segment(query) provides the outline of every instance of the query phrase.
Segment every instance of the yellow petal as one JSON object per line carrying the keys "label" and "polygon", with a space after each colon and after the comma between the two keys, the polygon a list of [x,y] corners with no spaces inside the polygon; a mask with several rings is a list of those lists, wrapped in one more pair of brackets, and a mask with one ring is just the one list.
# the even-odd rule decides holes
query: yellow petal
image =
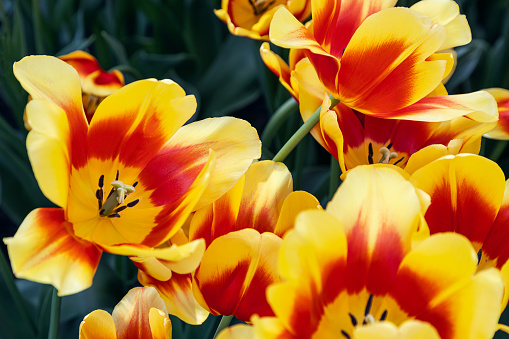
{"label": "yellow petal", "polygon": [[[33,99],[39,99],[50,102],[61,108],[66,113],[69,129],[69,144],[66,146],[69,151],[71,164],[76,168],[80,168],[86,164],[86,139],[88,124],[83,109],[81,97],[81,89],[79,77],[75,69],[63,61],[54,57],[46,56],[29,56],[14,64],[13,68],[14,74],[25,90],[30,94]],[[42,110],[40,119],[44,119],[46,113]],[[55,114],[50,114],[47,118],[54,118]]]}
{"label": "yellow petal", "polygon": [[179,129],[172,138],[164,147],[162,151],[169,150],[173,152],[181,152],[187,155],[188,161],[187,166],[192,167],[207,160],[209,149],[214,150],[216,157],[216,166],[210,177],[209,185],[195,208],[195,210],[213,202],[231,188],[245,172],[254,159],[260,158],[261,152],[261,144],[256,130],[246,121],[230,117],[212,118],[194,122]]}
{"label": "yellow petal", "polygon": [[387,321],[367,325],[359,326],[355,328],[353,337],[356,339],[368,339],[372,338],[377,339],[441,339],[434,327],[427,323],[415,320],[411,320],[403,323],[399,328],[392,323]]}
{"label": "yellow petal", "polygon": [[422,0],[410,7],[411,9],[422,13],[431,18],[434,23],[444,26],[446,33],[446,39],[439,50],[443,50],[468,44],[472,39],[470,28],[464,15],[459,15],[459,7],[457,3],[451,0]]}
{"label": "yellow petal", "polygon": [[322,208],[319,201],[315,197],[309,193],[304,191],[294,191],[287,196],[283,203],[277,224],[274,230],[274,234],[282,238],[286,232],[294,227],[296,216],[301,212],[306,210],[313,209],[321,210]]}
{"label": "yellow petal", "polygon": [[166,268],[181,274],[190,273],[198,266],[205,250],[205,244],[203,239],[198,239],[187,244],[179,246],[175,245],[168,247],[163,247],[153,248],[141,245],[125,245],[101,246],[106,251],[119,255],[129,255],[133,261],[139,262],[148,273],[156,277],[158,266],[147,263],[147,265],[143,265],[145,258],[152,258],[160,259]]}
{"label": "yellow petal", "polygon": [[69,189],[70,165],[71,161],[70,156],[70,138],[69,123],[65,112],[58,106],[51,102],[38,99],[35,99],[30,101],[26,108],[27,120],[32,129],[27,138],[27,150],[34,173],[41,190],[48,199],[57,205],[63,208],[67,207],[67,200]]}
{"label": "yellow petal", "polygon": [[115,324],[111,315],[107,312],[103,310],[96,310],[86,315],[81,323],[79,329],[79,339],[117,339]]}
{"label": "yellow petal", "polygon": [[151,308],[149,312],[149,320],[152,339],[172,339],[172,329],[171,322],[166,313],[156,308]]}
{"label": "yellow petal", "polygon": [[18,278],[23,278],[42,283],[52,284],[57,289],[60,296],[77,293],[91,286],[93,277],[97,268],[102,251],[97,248],[91,243],[78,239],[68,231],[73,227],[64,218],[64,210],[55,208],[43,208],[35,210],[28,214],[13,238],[5,238],[4,242],[7,246],[14,273]]}
{"label": "yellow petal", "polygon": [[181,274],[173,274],[170,280],[164,281],[160,281],[140,270],[138,274],[138,279],[143,286],[151,286],[157,289],[167,308],[168,313],[176,316],[186,323],[196,325],[202,324],[207,318],[210,313],[200,306],[194,298],[192,290],[192,279],[191,274],[179,275]]}

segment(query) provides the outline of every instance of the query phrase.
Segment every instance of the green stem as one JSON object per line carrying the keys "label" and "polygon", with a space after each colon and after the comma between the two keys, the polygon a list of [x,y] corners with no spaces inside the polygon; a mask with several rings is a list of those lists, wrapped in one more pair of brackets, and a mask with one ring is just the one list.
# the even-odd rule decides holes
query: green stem
{"label": "green stem", "polygon": [[331,200],[339,186],[339,179],[341,174],[341,170],[338,162],[335,157],[331,156],[330,178],[329,189],[329,200]]}
{"label": "green stem", "polygon": [[[321,107],[319,107],[313,114],[293,135],[280,150],[274,157],[272,160],[278,162],[284,161],[289,154],[299,143],[311,130],[320,120],[320,115]],[[329,109],[331,109],[337,105],[340,102],[331,95],[329,96],[331,103]]]}
{"label": "green stem", "polygon": [[298,108],[298,103],[292,98],[290,98],[278,108],[278,109],[272,116],[268,122],[261,136],[262,143],[268,147],[269,147],[273,139],[277,133],[280,128],[284,123]]}
{"label": "green stem", "polygon": [[489,158],[495,162],[496,162],[499,160],[503,153],[508,143],[508,140],[500,140],[496,145],[490,155]]}
{"label": "green stem", "polygon": [[219,333],[224,329],[229,326],[230,323],[233,317],[232,315],[228,316],[222,316],[221,320],[217,328],[213,338],[216,338]]}
{"label": "green stem", "polygon": [[10,294],[14,301],[18,309],[25,321],[33,335],[35,338],[36,331],[35,324],[18,289],[15,284],[14,278],[12,274],[8,264],[2,251],[0,249],[0,267],[1,273],[5,281]]}
{"label": "green stem", "polygon": [[60,318],[60,313],[61,299],[58,295],[56,289],[54,289],[52,295],[51,305],[50,322],[50,326],[48,334],[48,339],[57,339],[58,337],[58,333]]}

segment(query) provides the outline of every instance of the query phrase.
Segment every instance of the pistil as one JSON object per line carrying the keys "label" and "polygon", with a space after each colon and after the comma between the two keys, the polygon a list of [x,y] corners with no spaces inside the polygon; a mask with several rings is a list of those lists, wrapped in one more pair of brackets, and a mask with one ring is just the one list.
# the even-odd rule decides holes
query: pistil
{"label": "pistil", "polygon": [[[125,199],[128,194],[135,192],[135,188],[131,185],[127,185],[122,182],[118,180],[116,180],[110,183],[113,187],[112,193],[108,197],[102,206],[100,213],[103,216],[108,216],[112,215],[117,216],[120,210],[113,210],[118,206],[124,204]],[[115,212],[115,214],[112,214],[112,212]]]}
{"label": "pistil", "polygon": [[379,151],[380,154],[382,155],[379,161],[379,163],[380,163],[388,164],[392,158],[393,159],[394,159],[398,157],[398,155],[396,152],[392,152],[386,147],[381,147]]}

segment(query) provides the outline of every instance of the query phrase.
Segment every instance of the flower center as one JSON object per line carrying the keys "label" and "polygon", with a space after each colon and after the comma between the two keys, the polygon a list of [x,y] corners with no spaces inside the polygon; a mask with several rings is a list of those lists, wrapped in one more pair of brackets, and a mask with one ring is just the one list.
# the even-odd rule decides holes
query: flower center
{"label": "flower center", "polygon": [[[372,324],[376,322],[376,320],[372,314],[370,313],[373,299],[373,294],[370,294],[365,309],[362,325]],[[359,323],[356,317],[351,313],[349,313],[349,316],[352,324],[355,328]],[[388,312],[386,309],[382,314],[379,320],[379,321],[383,321],[387,318],[387,314]],[[351,337],[346,331],[342,330],[341,333],[345,338],[350,339]]]}
{"label": "flower center", "polygon": [[[379,154],[380,152],[381,156],[378,162],[378,163],[389,164],[391,160],[397,158],[399,154],[395,152],[391,152],[390,149],[392,147],[392,143],[388,143],[387,147],[381,147],[379,150]],[[368,160],[369,164],[374,164],[374,160],[373,158],[374,156],[373,147],[372,143],[369,143],[368,148]],[[396,165],[401,162],[404,158],[403,156],[402,158],[398,160],[393,164]]]}
{"label": "flower center", "polygon": [[266,0],[249,0],[250,5],[253,9],[255,15],[260,15],[262,14],[270,8],[275,2],[275,0],[268,1]]}
{"label": "flower center", "polygon": [[96,192],[96,197],[98,200],[99,214],[102,216],[111,218],[116,217],[120,217],[119,213],[128,207],[133,207],[140,201],[137,199],[124,205],[125,200],[129,194],[134,193],[137,182],[132,185],[128,185],[119,180],[119,172],[117,169],[116,180],[110,183],[113,187],[104,202],[104,193],[103,189],[104,183],[104,175],[101,175],[98,182],[99,188]]}

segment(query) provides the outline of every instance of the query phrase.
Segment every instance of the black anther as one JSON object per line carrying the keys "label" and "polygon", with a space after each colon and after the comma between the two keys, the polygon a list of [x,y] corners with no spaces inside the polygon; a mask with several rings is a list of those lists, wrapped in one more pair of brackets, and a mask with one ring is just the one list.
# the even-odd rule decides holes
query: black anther
{"label": "black anther", "polygon": [[140,199],[135,199],[137,200],[133,200],[132,202],[127,203],[127,207],[133,207],[138,204],[139,200]]}

